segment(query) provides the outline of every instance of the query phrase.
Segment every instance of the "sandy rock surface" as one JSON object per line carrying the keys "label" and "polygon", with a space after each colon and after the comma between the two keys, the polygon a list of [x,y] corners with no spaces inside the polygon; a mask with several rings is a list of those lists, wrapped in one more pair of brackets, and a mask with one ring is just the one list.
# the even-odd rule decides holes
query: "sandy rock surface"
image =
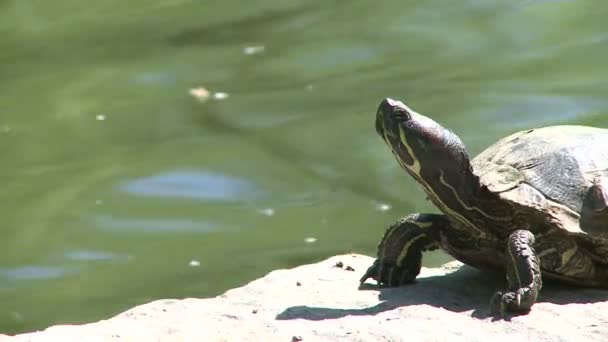
{"label": "sandy rock surface", "polygon": [[[42,331],[10,337],[0,337],[1,341],[285,341],[479,341],[608,341],[608,291],[575,288],[546,284],[539,301],[528,315],[509,317],[499,319],[490,316],[488,303],[492,293],[503,285],[502,277],[477,271],[455,262],[436,269],[424,268],[416,284],[399,288],[379,289],[370,281],[359,289],[357,280],[373,261],[370,257],[350,254],[333,257],[316,264],[307,265],[288,270],[277,270],[258,280],[214,298],[204,299],[160,300],[134,308],[107,320],[79,326],[55,326]],[[335,267],[339,261],[343,267]]]}

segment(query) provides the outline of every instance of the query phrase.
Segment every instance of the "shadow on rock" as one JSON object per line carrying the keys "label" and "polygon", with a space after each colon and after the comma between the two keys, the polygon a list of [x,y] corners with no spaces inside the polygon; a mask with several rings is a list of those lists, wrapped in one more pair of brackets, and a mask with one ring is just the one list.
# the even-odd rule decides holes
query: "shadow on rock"
{"label": "shadow on rock", "polygon": [[[490,318],[508,320],[515,315],[496,316],[490,312],[490,301],[495,291],[504,289],[505,283],[503,276],[497,273],[479,271],[468,266],[464,266],[456,271],[445,275],[427,277],[419,279],[413,284],[395,288],[384,288],[369,284],[364,284],[359,287],[360,290],[371,290],[380,292],[378,297],[381,302],[373,306],[361,308],[344,309],[304,306],[291,306],[276,316],[277,320],[305,319],[310,320],[336,319],[347,316],[368,315],[374,315],[401,307],[416,305],[429,305],[458,313],[472,310],[471,316],[480,319]],[[608,300],[608,290],[602,290],[568,286],[551,282],[545,282],[538,301],[560,305],[575,303],[581,304],[599,302]]]}

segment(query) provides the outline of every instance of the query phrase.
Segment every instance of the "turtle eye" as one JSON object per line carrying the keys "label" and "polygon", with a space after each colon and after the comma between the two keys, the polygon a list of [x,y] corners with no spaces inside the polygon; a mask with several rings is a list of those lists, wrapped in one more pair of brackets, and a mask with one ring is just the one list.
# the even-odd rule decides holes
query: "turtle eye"
{"label": "turtle eye", "polygon": [[411,116],[409,112],[406,110],[402,108],[396,108],[393,113],[393,118],[400,122],[407,122],[411,120]]}

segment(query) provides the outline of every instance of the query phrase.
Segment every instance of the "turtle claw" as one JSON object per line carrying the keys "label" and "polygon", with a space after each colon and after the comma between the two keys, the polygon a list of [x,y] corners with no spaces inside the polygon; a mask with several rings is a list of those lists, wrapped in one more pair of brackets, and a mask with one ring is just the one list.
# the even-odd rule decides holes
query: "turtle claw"
{"label": "turtle claw", "polygon": [[372,265],[368,268],[364,274],[360,279],[360,284],[362,284],[370,278],[377,280],[378,271],[378,267],[379,261],[376,259]]}
{"label": "turtle claw", "polygon": [[532,304],[527,297],[525,288],[506,292],[497,291],[492,298],[490,302],[490,310],[492,314],[497,315],[504,316],[509,313],[524,313],[530,311]]}
{"label": "turtle claw", "polygon": [[413,283],[419,272],[419,267],[415,268],[411,268],[394,265],[396,264],[382,262],[377,258],[372,265],[367,270],[360,280],[361,285],[368,279],[371,278],[375,280],[380,287],[396,287],[408,284]]}

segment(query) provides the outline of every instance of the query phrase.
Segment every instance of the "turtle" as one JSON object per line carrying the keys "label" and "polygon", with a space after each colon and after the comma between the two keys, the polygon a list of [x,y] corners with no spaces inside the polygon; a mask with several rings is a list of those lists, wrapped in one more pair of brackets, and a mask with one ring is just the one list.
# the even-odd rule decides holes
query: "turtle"
{"label": "turtle", "polygon": [[419,213],[406,216],[389,227],[378,245],[377,257],[360,280],[361,285],[371,278],[383,287],[395,287],[413,283],[420,272],[423,252],[441,249],[460,262],[481,270],[491,270],[506,275],[506,288],[496,291],[490,300],[490,312],[522,314],[529,312],[537,300],[544,278],[587,287],[608,288],[608,129],[584,126],[566,125],[550,126],[519,131],[501,139],[470,160],[464,144],[458,136],[432,119],[414,111],[401,101],[385,98],[379,105],[375,118],[376,131],[389,147],[401,168],[417,182],[441,213]]}

